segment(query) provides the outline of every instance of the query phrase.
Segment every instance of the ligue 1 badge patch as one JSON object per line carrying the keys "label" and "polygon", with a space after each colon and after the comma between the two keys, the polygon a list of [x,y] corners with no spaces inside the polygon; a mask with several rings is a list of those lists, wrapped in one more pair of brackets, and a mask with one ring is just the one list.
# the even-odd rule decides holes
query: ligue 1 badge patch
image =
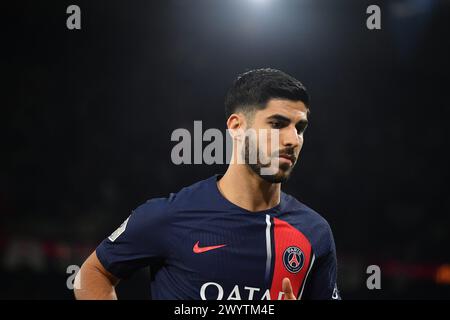
{"label": "ligue 1 badge patch", "polygon": [[125,230],[126,229],[129,218],[129,216],[120,226],[120,227],[111,234],[108,238],[111,242],[114,242]]}
{"label": "ligue 1 badge patch", "polygon": [[298,273],[302,268],[304,264],[304,259],[305,261],[304,255],[300,248],[299,248],[295,246],[290,246],[284,251],[283,258],[283,262],[285,267],[289,272],[294,273]]}

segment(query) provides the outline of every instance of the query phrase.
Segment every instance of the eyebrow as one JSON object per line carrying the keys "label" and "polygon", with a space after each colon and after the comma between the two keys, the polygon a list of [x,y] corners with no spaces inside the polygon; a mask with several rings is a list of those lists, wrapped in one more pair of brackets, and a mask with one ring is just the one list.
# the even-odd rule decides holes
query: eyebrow
{"label": "eyebrow", "polygon": [[[291,121],[290,119],[282,115],[278,114],[275,114],[270,116],[266,119],[271,120],[277,120],[282,122],[286,122],[290,123]],[[296,126],[301,125],[305,126],[308,125],[308,121],[305,119],[301,119],[296,125]]]}
{"label": "eyebrow", "polygon": [[288,118],[279,114],[274,114],[267,118],[269,120],[276,120],[286,122],[290,122],[292,121]]}

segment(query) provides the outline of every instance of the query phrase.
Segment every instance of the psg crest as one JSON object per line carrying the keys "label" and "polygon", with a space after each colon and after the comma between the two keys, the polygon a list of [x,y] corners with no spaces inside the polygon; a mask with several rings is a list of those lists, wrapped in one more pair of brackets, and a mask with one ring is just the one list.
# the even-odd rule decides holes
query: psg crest
{"label": "psg crest", "polygon": [[296,273],[300,271],[302,268],[304,264],[304,259],[305,261],[304,255],[300,248],[299,248],[295,246],[292,246],[287,248],[284,252],[283,257],[283,261],[284,265],[288,271],[292,273]]}

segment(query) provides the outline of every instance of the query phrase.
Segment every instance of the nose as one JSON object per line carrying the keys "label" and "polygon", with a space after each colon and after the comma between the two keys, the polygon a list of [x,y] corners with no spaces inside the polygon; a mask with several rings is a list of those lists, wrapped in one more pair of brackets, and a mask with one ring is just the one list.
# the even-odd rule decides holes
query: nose
{"label": "nose", "polygon": [[294,126],[290,126],[286,128],[285,128],[284,132],[281,134],[280,141],[283,147],[287,147],[296,148],[300,146],[301,141],[301,137],[298,135],[297,130]]}

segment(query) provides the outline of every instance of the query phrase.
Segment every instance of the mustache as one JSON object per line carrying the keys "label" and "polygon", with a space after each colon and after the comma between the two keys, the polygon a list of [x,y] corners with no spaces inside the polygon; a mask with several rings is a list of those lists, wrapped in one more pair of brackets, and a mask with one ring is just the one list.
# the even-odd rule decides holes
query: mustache
{"label": "mustache", "polygon": [[[295,162],[297,157],[296,156],[294,148],[286,148],[284,149],[278,150],[278,154],[279,157],[283,156],[288,158],[292,161]],[[273,155],[274,157],[277,153],[277,152],[273,153]]]}

